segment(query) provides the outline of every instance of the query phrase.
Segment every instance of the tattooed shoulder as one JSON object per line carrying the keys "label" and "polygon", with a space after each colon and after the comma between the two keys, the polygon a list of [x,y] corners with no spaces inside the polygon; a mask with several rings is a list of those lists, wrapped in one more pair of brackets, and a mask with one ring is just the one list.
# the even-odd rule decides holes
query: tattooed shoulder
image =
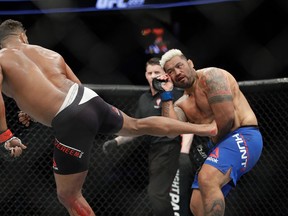
{"label": "tattooed shoulder", "polygon": [[215,103],[225,101],[231,101],[232,99],[232,95],[230,85],[228,78],[226,74],[223,70],[216,68],[209,68],[209,70],[206,70],[201,78],[200,84],[204,87],[208,98],[209,103]]}

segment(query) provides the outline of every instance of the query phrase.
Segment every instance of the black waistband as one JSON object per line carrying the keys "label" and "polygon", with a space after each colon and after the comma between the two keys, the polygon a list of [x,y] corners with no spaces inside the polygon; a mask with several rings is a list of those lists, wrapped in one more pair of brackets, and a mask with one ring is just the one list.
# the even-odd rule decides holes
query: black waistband
{"label": "black waistband", "polygon": [[257,125],[244,125],[238,128],[239,130],[239,128],[250,127],[259,128],[259,126]]}

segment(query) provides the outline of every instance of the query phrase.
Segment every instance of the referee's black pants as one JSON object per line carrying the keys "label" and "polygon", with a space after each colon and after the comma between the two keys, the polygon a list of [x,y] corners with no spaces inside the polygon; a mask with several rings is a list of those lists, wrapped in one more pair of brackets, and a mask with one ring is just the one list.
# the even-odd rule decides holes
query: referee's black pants
{"label": "referee's black pants", "polygon": [[151,205],[155,216],[174,216],[174,212],[171,203],[171,198],[169,194],[175,175],[179,166],[179,158],[181,147],[181,143],[173,141],[175,142],[164,142],[150,145],[149,156],[149,177],[148,194]]}

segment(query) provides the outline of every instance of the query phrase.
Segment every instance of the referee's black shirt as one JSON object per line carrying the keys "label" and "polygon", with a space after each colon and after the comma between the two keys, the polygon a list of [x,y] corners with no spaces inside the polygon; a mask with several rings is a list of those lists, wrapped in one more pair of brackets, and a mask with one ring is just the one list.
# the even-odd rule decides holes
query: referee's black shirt
{"label": "referee's black shirt", "polygon": [[[143,118],[151,116],[160,116],[162,115],[161,110],[162,105],[161,101],[160,94],[158,93],[153,96],[152,95],[151,91],[149,90],[141,95],[138,101],[138,104],[135,115],[136,118]],[[179,136],[174,138],[164,137],[159,137],[146,135],[145,138],[145,142],[147,142],[150,144],[160,143],[165,142],[171,142],[169,141],[175,142],[175,141],[179,142],[181,141],[181,137]],[[173,89],[174,100],[172,101],[175,101],[180,98],[183,94],[183,91],[178,89]]]}

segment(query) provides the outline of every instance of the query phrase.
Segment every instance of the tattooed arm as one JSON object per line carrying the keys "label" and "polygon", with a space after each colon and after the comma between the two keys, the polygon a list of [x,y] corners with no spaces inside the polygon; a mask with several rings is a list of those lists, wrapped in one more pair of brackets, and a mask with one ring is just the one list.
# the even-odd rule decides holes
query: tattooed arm
{"label": "tattooed arm", "polygon": [[216,142],[220,141],[222,138],[232,130],[235,120],[235,111],[233,101],[233,95],[231,90],[231,86],[227,72],[221,69],[215,68],[211,68],[204,72],[203,76],[201,76],[199,80],[199,84],[205,91],[207,96],[208,102],[213,113],[214,118],[216,122],[218,130],[218,134],[213,141]]}
{"label": "tattooed arm", "polygon": [[187,118],[184,112],[181,108],[176,105],[180,102],[186,97],[188,96],[184,95],[176,101],[175,104],[171,101],[162,102],[162,116],[168,117],[170,118],[177,119],[181,121],[186,122],[187,120]]}

